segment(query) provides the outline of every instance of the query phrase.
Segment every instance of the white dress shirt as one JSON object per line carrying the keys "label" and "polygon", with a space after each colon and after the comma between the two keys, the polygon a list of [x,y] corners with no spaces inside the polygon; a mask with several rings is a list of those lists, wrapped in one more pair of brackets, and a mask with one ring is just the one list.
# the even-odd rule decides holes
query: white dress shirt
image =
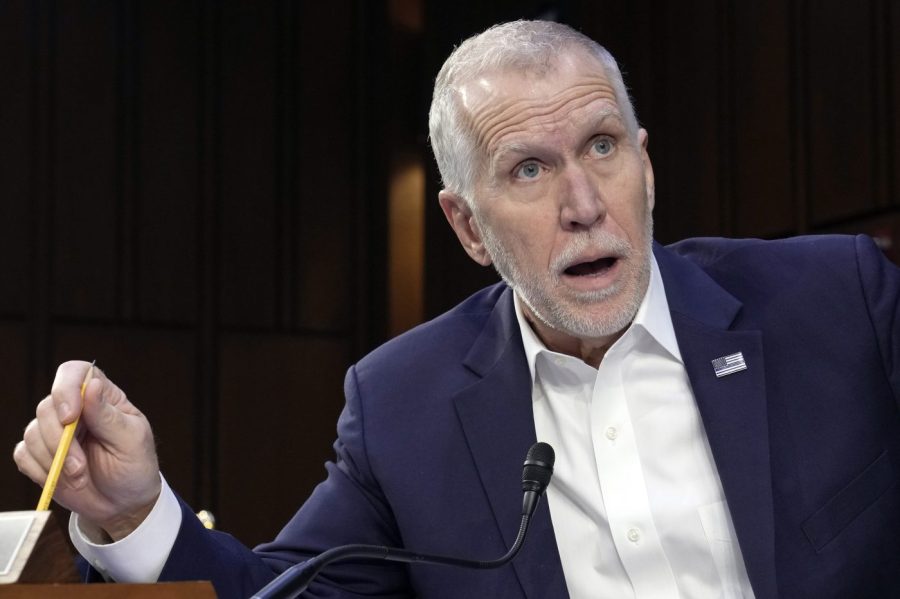
{"label": "white dress shirt", "polygon": [[546,495],[568,589],[572,599],[623,598],[753,598],[752,592],[716,468],[676,340],[662,281],[654,258],[649,289],[632,324],[607,352],[597,370],[580,359],[548,350],[528,325],[517,297],[516,312],[533,381],[533,407],[537,438],[555,447],[557,465]]}
{"label": "white dress shirt", "polygon": [[[516,297],[516,312],[533,381],[533,407],[537,438],[551,444],[556,452],[555,473],[546,494],[567,585],[572,599],[621,598],[753,598],[723,492],[676,341],[661,279],[654,259],[650,285],[633,324],[609,350],[597,370],[576,358],[547,350],[528,325]],[[125,539],[106,545],[91,542],[78,527],[77,515],[70,520],[70,534],[78,551],[106,577],[121,582],[155,582],[172,548],[181,523],[181,509],[174,494],[164,480],[160,498],[143,524]]]}
{"label": "white dress shirt", "polygon": [[157,581],[173,546],[181,525],[182,511],[177,499],[162,475],[160,474],[162,487],[158,499],[150,513],[140,525],[128,536],[116,542],[105,544],[90,540],[79,525],[77,513],[71,515],[69,525],[70,536],[76,549],[105,579],[123,583],[148,583]]}

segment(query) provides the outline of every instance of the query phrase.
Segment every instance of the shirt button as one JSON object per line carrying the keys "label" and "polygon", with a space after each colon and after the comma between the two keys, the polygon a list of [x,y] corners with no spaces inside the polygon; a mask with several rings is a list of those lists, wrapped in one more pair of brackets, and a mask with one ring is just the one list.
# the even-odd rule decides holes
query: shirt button
{"label": "shirt button", "polygon": [[614,427],[608,427],[605,432],[606,437],[610,440],[614,440],[618,437],[618,432],[616,428]]}
{"label": "shirt button", "polygon": [[631,542],[636,543],[640,540],[640,530],[633,528],[628,530],[627,537]]}

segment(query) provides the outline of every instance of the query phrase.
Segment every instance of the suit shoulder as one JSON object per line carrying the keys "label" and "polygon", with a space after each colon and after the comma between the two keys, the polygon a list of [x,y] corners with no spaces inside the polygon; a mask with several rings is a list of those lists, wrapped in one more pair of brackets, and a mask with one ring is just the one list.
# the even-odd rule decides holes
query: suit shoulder
{"label": "suit shoulder", "polygon": [[811,263],[823,263],[835,260],[839,261],[856,260],[857,242],[859,238],[848,235],[809,235],[773,240],[751,239],[733,239],[706,237],[688,239],[666,246],[668,250],[690,260],[705,270],[715,270],[723,268],[733,268],[737,266],[784,269],[792,266],[802,267]]}
{"label": "suit shoulder", "polygon": [[356,364],[358,370],[403,368],[407,365],[414,363],[419,364],[441,362],[448,364],[452,361],[459,362],[469,349],[508,288],[504,283],[498,283],[477,292],[448,311],[386,342],[369,353]]}

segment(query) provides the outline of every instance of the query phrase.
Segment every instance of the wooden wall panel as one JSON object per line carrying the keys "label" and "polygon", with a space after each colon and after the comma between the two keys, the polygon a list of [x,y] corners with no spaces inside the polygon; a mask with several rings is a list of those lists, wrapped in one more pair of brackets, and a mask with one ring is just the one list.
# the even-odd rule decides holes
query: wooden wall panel
{"label": "wooden wall panel", "polygon": [[[883,64],[886,79],[884,90],[887,95],[885,103],[885,113],[879,125],[887,129],[887,156],[888,186],[887,193],[889,204],[895,208],[900,207],[900,76],[896,75],[900,72],[900,32],[900,6],[892,0],[884,0],[885,32],[885,58]],[[900,246],[900,236],[896,243]]]}
{"label": "wooden wall panel", "polygon": [[276,39],[276,16],[274,3],[251,3],[235,1],[222,3],[221,24],[221,105],[220,139],[221,179],[219,192],[221,200],[221,245],[220,304],[222,321],[229,325],[269,327],[275,325],[276,285],[279,246],[275,192],[275,153],[279,132],[275,131]]}
{"label": "wooden wall panel", "polygon": [[[297,219],[296,245],[290,249],[296,255],[292,305],[288,313],[292,322],[304,329],[346,331],[352,322],[354,305],[353,290],[357,265],[354,261],[359,254],[357,243],[360,233],[357,212],[365,206],[356,199],[372,197],[371,202],[384,207],[383,191],[367,189],[352,158],[357,147],[358,126],[350,121],[357,110],[366,110],[357,97],[356,77],[363,76],[365,66],[359,65],[353,40],[354,30],[337,28],[330,32],[327,42],[323,43],[314,32],[335,14],[352,15],[356,9],[352,0],[341,0],[328,3],[314,3],[304,8],[303,17],[299,19],[296,39],[288,38],[286,44],[298,44],[296,72],[304,75],[299,81],[292,77],[299,112],[296,118],[298,129],[293,131],[297,150],[295,161],[284,165],[295,179],[288,182],[287,189],[295,190],[289,200]],[[367,153],[361,158],[376,167],[385,156]],[[373,237],[384,237],[387,231],[376,228],[372,231]],[[293,200],[298,196],[306,199],[300,202]]]}
{"label": "wooden wall panel", "polygon": [[731,59],[728,80],[733,89],[726,94],[732,104],[726,127],[723,131],[723,143],[733,143],[730,189],[734,210],[734,233],[738,236],[770,236],[783,235],[797,228],[797,209],[792,196],[792,116],[790,75],[790,13],[787,4],[778,0],[763,2],[734,2],[732,47],[728,51]]}
{"label": "wooden wall panel", "polygon": [[138,153],[139,161],[136,190],[136,224],[134,232],[137,255],[136,303],[138,319],[149,322],[189,324],[196,321],[198,306],[199,185],[200,77],[199,7],[195,3],[178,0],[161,0],[150,3],[140,3],[137,18],[140,48],[138,58]]}
{"label": "wooden wall panel", "polygon": [[806,22],[809,31],[808,44],[804,49],[808,66],[808,103],[807,107],[810,220],[813,225],[823,225],[835,220],[848,218],[876,207],[875,158],[873,152],[875,143],[873,86],[874,82],[872,13],[874,2],[849,3],[838,0],[816,0],[808,3]]}
{"label": "wooden wall panel", "polygon": [[872,152],[872,174],[875,206],[879,211],[888,208],[895,204],[895,199],[891,198],[891,182],[894,175],[891,169],[892,163],[891,139],[896,120],[893,109],[891,95],[891,65],[896,61],[891,53],[891,36],[897,33],[890,29],[891,22],[889,0],[875,0],[870,11],[872,62],[872,102],[871,127],[873,139]]}
{"label": "wooden wall panel", "polygon": [[665,238],[696,235],[719,230],[727,214],[727,207],[723,206],[719,184],[724,148],[719,136],[720,114],[724,109],[720,95],[712,92],[723,75],[719,61],[723,51],[719,27],[720,2],[708,0],[666,4],[665,54],[657,58],[664,61],[664,70],[657,75],[662,81],[665,102],[659,116],[662,121],[662,131],[656,134],[654,146],[663,150],[663,162],[656,184],[657,193],[655,215],[657,227]]}
{"label": "wooden wall panel", "polygon": [[[219,520],[224,527],[246,544],[253,545],[273,538],[324,476],[324,461],[333,458],[332,443],[335,437],[335,422],[342,406],[342,379],[352,354],[346,342],[330,339],[289,339],[266,335],[230,334],[223,338],[222,351],[219,463],[220,489]],[[261,500],[265,502],[265,509],[258,509]]]}
{"label": "wooden wall panel", "polygon": [[193,437],[196,429],[195,422],[209,415],[196,413],[195,345],[191,333],[162,330],[152,330],[129,327],[102,327],[79,325],[67,325],[56,328],[53,362],[58,363],[74,359],[97,360],[97,366],[127,394],[129,398],[148,418],[154,430],[161,467],[169,483],[190,502],[195,499],[191,496],[197,465],[193,457]]}
{"label": "wooden wall panel", "polygon": [[0,95],[0,133],[11,142],[0,145],[0,181],[4,182],[0,199],[0,275],[5,283],[0,286],[0,314],[24,314],[28,289],[28,271],[31,248],[28,243],[31,201],[31,178],[33,174],[33,151],[34,147],[32,111],[34,89],[29,50],[36,36],[26,2],[0,2],[0,73],[4,74],[3,91]]}
{"label": "wooden wall panel", "polygon": [[34,509],[40,496],[40,488],[20,474],[11,458],[14,446],[22,439],[23,430],[28,422],[34,418],[36,404],[44,397],[30,397],[27,377],[28,355],[26,351],[27,345],[27,329],[23,324],[7,323],[0,323],[0,361],[3,365],[5,374],[4,379],[3,398],[0,402],[0,448],[2,459],[0,463],[0,511]]}
{"label": "wooden wall panel", "polygon": [[[0,78],[17,88],[0,99],[0,217],[0,267],[8,282],[0,293],[0,343],[12,353],[9,391],[14,397],[0,431],[10,450],[50,382],[59,360],[94,357],[147,414],[155,428],[162,465],[171,485],[198,507],[222,508],[235,530],[260,535],[251,505],[263,488],[219,467],[220,459],[245,463],[242,472],[252,474],[260,454],[243,442],[245,382],[238,362],[272,377],[261,388],[287,399],[306,389],[316,401],[292,404],[291,415],[311,429],[290,447],[307,448],[291,493],[264,531],[281,524],[323,474],[322,463],[331,453],[335,419],[342,404],[342,375],[371,328],[360,319],[383,318],[360,299],[384,292],[377,270],[360,277],[354,259],[369,254],[357,239],[368,239],[368,221],[360,215],[383,201],[383,189],[363,183],[371,173],[359,170],[370,147],[356,73],[365,71],[366,24],[355,20],[359,2],[343,1],[347,20],[334,20],[334,7],[309,6],[289,0],[263,3],[164,0],[151,3],[128,0],[118,3],[3,3],[0,8]],[[26,508],[35,489],[8,464],[0,473],[1,500]],[[271,413],[261,413],[253,425],[277,457],[293,427],[268,435]],[[266,329],[263,343],[234,332]]]}
{"label": "wooden wall panel", "polygon": [[[116,313],[116,285],[121,247],[117,247],[117,174],[122,166],[123,149],[118,144],[116,124],[122,106],[117,85],[120,81],[117,72],[117,11],[98,3],[61,2],[55,5],[55,19],[47,23],[52,35],[51,52],[53,84],[65,93],[52,93],[51,114],[40,116],[50,122],[52,172],[40,174],[53,180],[53,309],[56,314],[72,317],[108,318]],[[116,3],[118,11],[125,5]]]}
{"label": "wooden wall panel", "polygon": [[572,25],[602,45],[614,55],[622,73],[641,126],[649,127],[651,156],[658,137],[654,107],[656,97],[653,93],[656,83],[654,65],[661,65],[665,50],[656,46],[662,39],[656,29],[664,22],[655,4],[649,0],[634,0],[628,3],[605,0],[600,1],[576,3],[570,7],[569,15],[561,15],[563,21]]}

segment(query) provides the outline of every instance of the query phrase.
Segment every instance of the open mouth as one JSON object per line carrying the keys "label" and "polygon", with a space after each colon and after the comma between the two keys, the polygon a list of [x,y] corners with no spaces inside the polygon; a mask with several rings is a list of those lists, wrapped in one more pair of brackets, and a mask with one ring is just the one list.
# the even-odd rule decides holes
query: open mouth
{"label": "open mouth", "polygon": [[578,263],[568,267],[564,270],[564,274],[571,276],[581,277],[594,276],[602,274],[608,271],[614,266],[618,259],[615,257],[605,257],[593,261]]}

